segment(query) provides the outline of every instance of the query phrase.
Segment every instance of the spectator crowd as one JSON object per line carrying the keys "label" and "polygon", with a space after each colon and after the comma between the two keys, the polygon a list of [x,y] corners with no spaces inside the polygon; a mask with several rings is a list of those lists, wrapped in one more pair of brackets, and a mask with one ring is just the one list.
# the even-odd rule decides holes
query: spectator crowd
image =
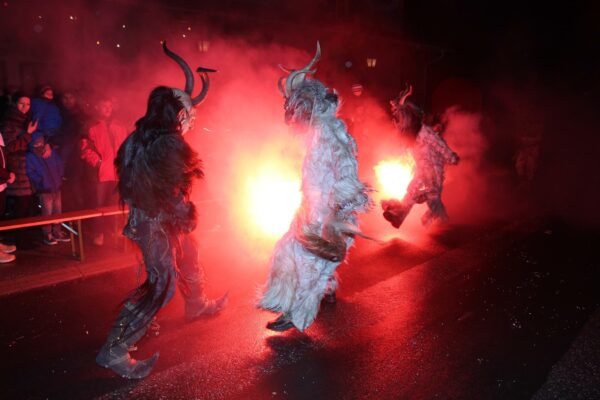
{"label": "spectator crowd", "polygon": [[[99,96],[93,99],[83,99],[74,91],[66,91],[56,94],[53,87],[45,85],[39,87],[33,95],[18,91],[5,91],[0,98],[0,217],[5,220],[23,218],[39,215],[46,216],[69,211],[116,205],[116,179],[113,162],[119,147],[128,134],[127,129],[114,118],[114,101],[108,97]],[[14,252],[21,247],[31,247],[34,241],[30,232],[15,230],[0,238],[0,263],[7,263],[15,260]],[[58,224],[42,226],[40,241],[49,246],[71,240]],[[106,232],[98,220],[91,226],[94,245],[103,246]]]}

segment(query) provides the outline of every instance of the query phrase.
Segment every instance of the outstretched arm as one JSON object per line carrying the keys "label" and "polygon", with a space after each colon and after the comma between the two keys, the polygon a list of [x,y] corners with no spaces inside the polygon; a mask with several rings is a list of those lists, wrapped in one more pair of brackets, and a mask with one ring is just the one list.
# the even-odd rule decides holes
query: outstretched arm
{"label": "outstretched arm", "polygon": [[457,154],[450,148],[442,137],[438,134],[432,131],[429,137],[430,139],[428,145],[432,147],[437,153],[441,155],[445,163],[455,165],[459,162],[459,158]]}

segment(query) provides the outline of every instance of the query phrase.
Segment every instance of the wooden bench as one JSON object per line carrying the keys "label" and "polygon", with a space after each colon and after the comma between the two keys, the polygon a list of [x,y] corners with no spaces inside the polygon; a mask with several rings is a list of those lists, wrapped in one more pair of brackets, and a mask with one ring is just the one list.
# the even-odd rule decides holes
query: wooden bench
{"label": "wooden bench", "polygon": [[69,232],[71,241],[72,255],[80,261],[85,261],[85,256],[83,241],[83,232],[81,222],[86,219],[96,218],[105,216],[120,215],[124,215],[128,213],[128,209],[123,209],[117,206],[111,206],[100,208],[74,211],[46,216],[37,216],[10,220],[0,221],[0,231],[5,231],[60,223]]}

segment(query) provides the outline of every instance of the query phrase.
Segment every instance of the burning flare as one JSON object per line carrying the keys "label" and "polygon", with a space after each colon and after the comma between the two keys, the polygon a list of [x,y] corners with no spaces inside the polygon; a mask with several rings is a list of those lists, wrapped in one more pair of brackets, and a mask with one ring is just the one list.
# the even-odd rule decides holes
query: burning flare
{"label": "burning flare", "polygon": [[409,184],[413,178],[414,174],[413,170],[415,163],[413,157],[408,153],[397,158],[384,160],[380,161],[374,168],[377,179],[379,196],[383,199],[395,199],[402,200],[406,193]]}
{"label": "burning flare", "polygon": [[264,234],[273,238],[279,238],[287,231],[297,209],[301,202],[300,178],[292,173],[286,172],[284,166],[271,165],[257,170],[257,174],[246,178],[246,197],[247,211],[254,225]]}

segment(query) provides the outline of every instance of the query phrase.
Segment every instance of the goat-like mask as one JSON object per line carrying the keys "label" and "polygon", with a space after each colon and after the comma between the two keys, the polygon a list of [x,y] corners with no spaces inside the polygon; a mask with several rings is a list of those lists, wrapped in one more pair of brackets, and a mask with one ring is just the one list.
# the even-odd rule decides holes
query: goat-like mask
{"label": "goat-like mask", "polygon": [[398,97],[390,101],[390,103],[392,110],[392,114],[396,114],[397,110],[402,107],[405,106],[406,100],[413,92],[412,84],[411,86],[407,84],[406,88],[399,93]]}
{"label": "goat-like mask", "polygon": [[278,87],[285,99],[285,114],[286,122],[291,123],[309,123],[315,115],[326,113],[335,113],[338,105],[338,98],[337,93],[328,89],[317,79],[306,79],[308,75],[312,75],[317,71],[313,68],[321,56],[321,49],[318,41],[314,57],[305,67],[296,70],[286,68],[280,65],[280,68],[289,74],[287,77],[281,77],[278,82]]}
{"label": "goat-like mask", "polygon": [[413,89],[411,85],[407,85],[405,89],[401,91],[397,98],[390,101],[393,121],[400,133],[405,134],[409,134],[415,138],[421,128],[423,120],[423,111],[417,106],[406,99],[413,93]]}
{"label": "goat-like mask", "polygon": [[195,79],[191,69],[185,60],[167,47],[166,41],[162,42],[164,53],[176,62],[183,70],[185,77],[185,86],[184,90],[176,88],[172,88],[173,93],[183,106],[179,116],[183,134],[189,130],[192,129],[196,113],[195,106],[201,103],[206,97],[210,84],[208,73],[217,71],[215,70],[202,67],[198,67],[196,71],[199,75],[202,82],[202,88],[200,92],[196,97],[192,97],[192,93],[194,88]]}
{"label": "goat-like mask", "polygon": [[[293,90],[297,88],[305,79],[307,74],[313,75],[316,71],[316,69],[312,70],[313,66],[317,63],[321,56],[321,52],[320,43],[317,41],[316,53],[312,60],[303,68],[296,70],[287,68],[279,65],[280,68],[289,74],[287,77],[281,77],[278,82],[278,87],[283,96],[287,99],[291,96]],[[285,79],[285,84],[282,83]]]}

